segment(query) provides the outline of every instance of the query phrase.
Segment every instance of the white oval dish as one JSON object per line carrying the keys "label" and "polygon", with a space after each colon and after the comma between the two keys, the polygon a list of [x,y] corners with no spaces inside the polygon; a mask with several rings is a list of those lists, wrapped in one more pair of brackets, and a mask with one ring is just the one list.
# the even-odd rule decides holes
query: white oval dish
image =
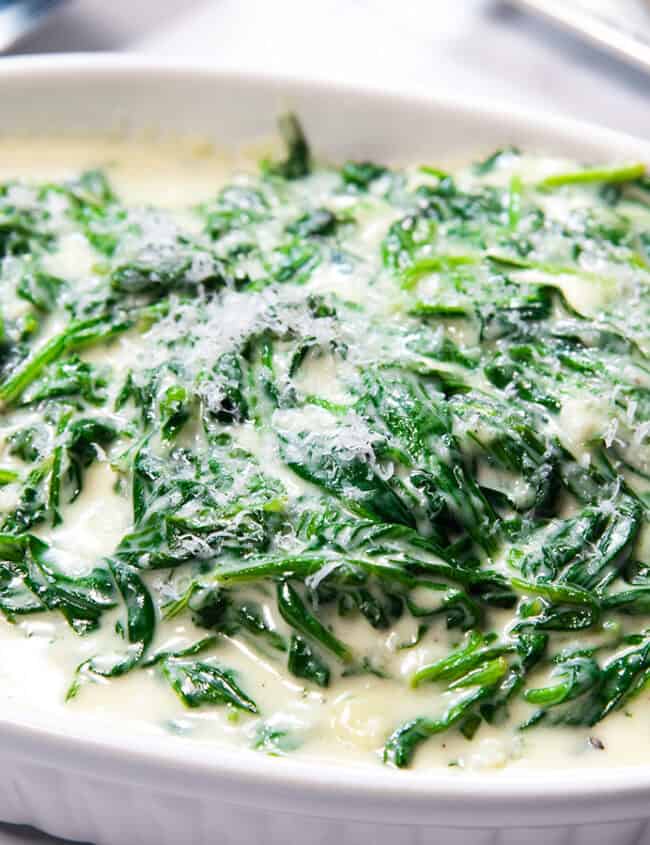
{"label": "white oval dish", "polygon": [[[474,774],[444,769],[410,772],[377,767],[345,767],[264,757],[257,752],[222,750],[190,740],[120,732],[117,724],[110,735],[99,721],[43,713],[35,708],[0,721],[0,761],[4,775],[0,796],[0,820],[32,824],[58,836],[106,845],[122,842],[137,845],[275,842],[329,845],[368,841],[383,844],[443,842],[447,845],[588,845],[650,845],[650,772],[641,767]],[[204,66],[120,56],[66,56],[53,58],[9,59],[0,64],[0,109],[5,133],[102,133],[119,127],[208,136],[225,147],[235,147],[271,134],[278,114],[290,107],[299,114],[320,155],[334,159],[351,157],[395,161],[464,159],[509,142],[530,150],[585,160],[639,158],[650,162],[650,147],[637,139],[567,120],[500,109],[498,105],[438,96],[424,99],[312,82],[219,72]]]}

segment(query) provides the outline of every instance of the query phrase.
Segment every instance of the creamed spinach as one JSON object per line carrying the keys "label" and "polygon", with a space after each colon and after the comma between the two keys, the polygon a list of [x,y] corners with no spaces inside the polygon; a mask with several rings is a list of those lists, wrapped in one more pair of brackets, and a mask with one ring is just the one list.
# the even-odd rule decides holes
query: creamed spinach
{"label": "creamed spinach", "polygon": [[[0,188],[1,316],[0,339],[1,465],[0,608],[9,623],[60,615],[79,639],[103,630],[108,647],[85,655],[68,681],[68,706],[75,706],[96,682],[117,686],[136,672],[190,710],[222,708],[258,750],[284,755],[309,742],[309,726],[292,724],[271,709],[236,653],[258,660],[318,706],[367,679],[386,694],[388,729],[369,744],[387,764],[409,766],[421,745],[460,735],[471,743],[496,724],[525,737],[540,727],[589,729],[641,698],[650,674],[650,183],[640,163],[593,167],[534,157],[508,147],[456,172],[430,165],[400,170],[363,160],[337,167],[316,162],[296,118],[283,118],[287,157],[262,161],[258,175],[236,175],[183,214],[125,203],[102,169],[53,183],[6,182]],[[86,560],[68,539],[77,531],[96,531],[119,500],[128,511],[128,523],[106,556]],[[95,496],[98,473],[110,476],[110,493],[94,524],[77,524],[79,504]],[[93,256],[87,274],[54,272],[72,241]],[[184,637],[162,637],[176,625]]]}

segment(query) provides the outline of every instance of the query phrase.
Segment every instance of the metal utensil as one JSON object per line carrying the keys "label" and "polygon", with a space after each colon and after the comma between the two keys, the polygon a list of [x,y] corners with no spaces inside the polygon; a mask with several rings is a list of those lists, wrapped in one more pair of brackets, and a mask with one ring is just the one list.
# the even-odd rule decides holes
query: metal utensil
{"label": "metal utensil", "polygon": [[650,14],[647,29],[634,23],[630,25],[619,0],[615,0],[611,4],[611,13],[592,10],[589,6],[575,0],[511,0],[514,4],[537,13],[547,19],[577,34],[593,44],[645,70],[650,72]]}
{"label": "metal utensil", "polygon": [[46,18],[57,8],[61,6],[67,0],[0,0],[0,51],[5,51],[12,46],[21,38],[41,25]]}

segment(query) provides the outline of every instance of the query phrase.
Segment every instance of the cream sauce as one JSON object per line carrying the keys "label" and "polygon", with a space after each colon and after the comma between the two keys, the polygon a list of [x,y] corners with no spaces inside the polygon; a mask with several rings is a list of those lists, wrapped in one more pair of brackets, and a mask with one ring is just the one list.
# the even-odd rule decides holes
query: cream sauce
{"label": "cream sauce", "polygon": [[[289,732],[297,744],[291,755],[376,765],[387,736],[400,722],[423,714],[438,716],[444,706],[439,694],[426,684],[411,691],[406,680],[417,669],[448,654],[451,643],[459,644],[463,635],[435,624],[425,642],[405,651],[398,647],[417,635],[417,620],[403,617],[388,633],[374,631],[364,620],[337,620],[336,634],[357,652],[371,655],[373,663],[392,676],[392,681],[367,675],[341,679],[326,690],[307,688],[285,672],[284,657],[243,638],[223,638],[215,650],[217,659],[235,670],[262,713],[257,719],[220,707],[186,710],[154,667],[109,680],[94,676],[86,680],[78,696],[64,704],[65,695],[76,667],[84,660],[115,647],[111,621],[89,637],[76,637],[59,616],[25,617],[13,625],[0,619],[0,716],[36,709],[91,715],[110,732],[129,729],[161,736],[171,733],[235,747],[260,745],[263,728]],[[29,180],[70,178],[86,167],[103,166],[116,189],[130,204],[163,206],[185,219],[185,208],[211,198],[236,165],[203,145],[114,140],[0,141],[0,180],[22,178]],[[453,730],[422,746],[417,758],[417,767],[456,766],[466,769],[488,769],[647,764],[650,748],[649,693],[643,693],[630,708],[615,714],[594,728],[516,730],[485,725],[472,742]],[[112,552],[131,524],[130,498],[119,489],[120,475],[110,454],[102,456],[87,473],[84,495],[64,509],[62,525],[38,531],[52,544],[58,565],[73,574],[87,570],[95,560]],[[567,400],[556,425],[566,446],[579,453],[606,424],[599,400],[586,395]],[[349,401],[347,364],[328,355],[311,357],[296,380],[296,388],[344,405]],[[377,309],[399,310],[400,294],[394,291],[387,307],[381,286],[370,291],[329,264],[315,271],[305,290],[315,293],[334,291],[355,303],[375,303]],[[256,454],[265,470],[281,480],[293,496],[310,488],[283,464],[269,435],[246,422],[233,432],[236,443]],[[62,237],[59,251],[46,258],[49,273],[82,280],[91,275],[99,258],[82,236],[72,231]],[[555,280],[573,306],[592,313],[618,292],[591,279],[563,276]],[[122,374],[143,351],[141,338],[129,334],[109,345],[84,352],[86,361],[109,362]],[[160,623],[151,651],[183,648],[206,634],[183,618]],[[367,248],[376,250],[395,212],[385,210],[369,218],[364,237]],[[281,430],[300,430],[306,422],[290,410],[276,412],[273,422]],[[184,575],[148,574],[151,585],[182,592]],[[314,407],[308,410],[310,429],[327,432],[332,421],[330,412]],[[264,599],[263,588],[250,588],[281,634],[288,630]],[[26,412],[2,422],[2,437],[27,420]],[[352,419],[349,426],[350,449],[365,433]],[[11,485],[0,490],[0,506],[8,511],[13,491]],[[510,723],[523,719],[528,710],[516,702]],[[1,462],[6,468],[21,464],[5,451]],[[422,286],[435,291],[435,273]],[[227,333],[240,331],[237,321],[228,323]]]}

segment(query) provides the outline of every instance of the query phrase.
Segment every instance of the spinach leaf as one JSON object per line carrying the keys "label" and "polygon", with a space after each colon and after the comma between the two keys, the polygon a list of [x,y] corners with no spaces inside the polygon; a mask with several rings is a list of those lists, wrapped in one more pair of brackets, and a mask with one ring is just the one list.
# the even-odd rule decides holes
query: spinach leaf
{"label": "spinach leaf", "polygon": [[305,679],[323,688],[329,686],[331,674],[328,666],[319,655],[304,638],[298,635],[293,635],[290,642],[288,660],[288,670],[297,677]]}
{"label": "spinach leaf", "polygon": [[212,705],[228,705],[252,714],[258,713],[258,708],[254,701],[245,694],[237,684],[231,671],[214,665],[199,661],[190,661],[169,657],[162,665],[163,674],[183,703],[191,709],[207,704]]}

